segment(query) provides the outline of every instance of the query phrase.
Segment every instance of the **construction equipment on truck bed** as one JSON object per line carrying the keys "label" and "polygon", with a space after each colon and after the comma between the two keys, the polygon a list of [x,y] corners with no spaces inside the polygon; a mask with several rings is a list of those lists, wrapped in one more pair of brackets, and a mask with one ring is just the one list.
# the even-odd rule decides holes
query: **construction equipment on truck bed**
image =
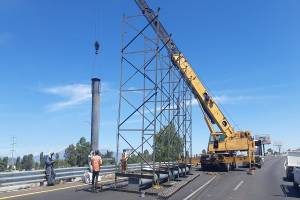
{"label": "construction equipment on truck bed", "polygon": [[288,151],[287,154],[287,158],[284,165],[286,173],[286,179],[289,180],[293,180],[294,178],[294,171],[296,167],[300,168],[300,151]]}
{"label": "construction equipment on truck bed", "polygon": [[[145,0],[134,0],[156,33],[167,49],[171,60],[180,72],[191,89],[195,97],[198,101],[204,115],[205,122],[207,123],[211,135],[208,146],[208,154],[201,157],[201,164],[204,169],[210,168],[213,166],[221,167],[227,171],[235,167],[237,163],[250,165],[255,163],[255,158],[254,154],[255,150],[255,143],[249,131],[235,131],[219,108],[216,103],[194,71],[192,67],[181,51],[177,47],[164,27],[160,22],[156,13],[150,8]],[[237,152],[247,152],[243,155],[237,155]],[[219,132],[215,131],[214,126],[218,126]]]}

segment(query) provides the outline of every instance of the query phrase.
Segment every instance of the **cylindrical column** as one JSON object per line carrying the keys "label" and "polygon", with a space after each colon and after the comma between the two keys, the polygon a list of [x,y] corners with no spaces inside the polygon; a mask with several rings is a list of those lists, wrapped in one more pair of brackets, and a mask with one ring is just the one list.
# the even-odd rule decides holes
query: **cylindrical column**
{"label": "cylindrical column", "polygon": [[96,78],[92,78],[92,83],[91,87],[92,93],[92,104],[91,123],[91,146],[93,151],[98,150],[99,146],[99,111],[100,93],[100,79]]}

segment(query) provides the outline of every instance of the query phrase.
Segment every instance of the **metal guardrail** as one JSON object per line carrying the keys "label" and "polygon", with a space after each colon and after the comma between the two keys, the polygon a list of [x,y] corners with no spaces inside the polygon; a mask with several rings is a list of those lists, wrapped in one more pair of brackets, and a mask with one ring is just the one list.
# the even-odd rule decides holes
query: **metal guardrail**
{"label": "metal guardrail", "polygon": [[[12,172],[8,172],[0,173],[0,187],[4,186],[15,185],[31,183],[39,183],[46,181],[45,177],[45,170],[37,170],[35,171],[30,171]],[[82,176],[85,171],[89,169],[85,167],[73,167],[71,168],[65,168],[55,169],[55,171],[57,179],[63,179],[74,178]]]}
{"label": "metal guardrail", "polygon": [[[0,173],[0,187],[15,185],[34,183],[42,183],[46,181],[45,176],[45,170],[34,170],[36,171],[32,171],[10,172],[4,172]],[[88,171],[88,167],[72,167],[70,168],[59,168],[55,169],[56,176],[56,180],[63,180],[81,177],[83,177],[84,173]],[[111,174],[115,172],[115,165],[108,165],[106,166],[102,166],[100,173],[100,175]],[[138,170],[141,168],[141,164],[128,164],[128,169],[134,171],[134,170]],[[164,165],[166,163],[160,163]],[[156,165],[158,166],[158,162]]]}

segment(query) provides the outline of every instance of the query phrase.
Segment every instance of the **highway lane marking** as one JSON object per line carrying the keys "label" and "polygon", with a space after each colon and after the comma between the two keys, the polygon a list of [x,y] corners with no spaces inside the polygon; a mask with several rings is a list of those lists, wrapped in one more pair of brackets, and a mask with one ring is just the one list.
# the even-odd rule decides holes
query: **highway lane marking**
{"label": "highway lane marking", "polygon": [[[23,194],[8,196],[4,197],[0,197],[0,200],[2,200],[14,198],[27,196],[31,196],[32,195],[45,193],[50,192],[58,191],[66,189],[74,188],[89,185],[87,184],[80,184],[78,185],[65,187],[52,189],[43,191],[34,192]],[[107,181],[101,181],[101,183],[104,183],[111,182],[111,180]]]}
{"label": "highway lane marking", "polygon": [[86,185],[87,184],[81,184],[79,185],[71,186],[60,188],[53,189],[49,190],[34,192],[23,194],[8,196],[4,197],[0,197],[0,200],[9,199],[19,197],[29,196],[32,195],[45,193],[50,192],[62,190],[67,189],[78,187]]}
{"label": "highway lane marking", "polygon": [[243,180],[239,182],[239,184],[232,190],[234,191],[238,190],[238,188],[245,182]]}
{"label": "highway lane marking", "polygon": [[188,200],[189,199],[202,189],[206,186],[216,178],[216,175],[214,176],[204,184],[192,193],[182,200]]}

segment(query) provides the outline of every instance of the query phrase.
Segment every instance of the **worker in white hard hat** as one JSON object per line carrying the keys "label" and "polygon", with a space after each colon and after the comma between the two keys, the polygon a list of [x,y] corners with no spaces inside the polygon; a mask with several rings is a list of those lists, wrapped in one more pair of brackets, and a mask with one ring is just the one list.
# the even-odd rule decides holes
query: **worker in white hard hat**
{"label": "worker in white hard hat", "polygon": [[55,177],[56,175],[54,171],[54,166],[53,166],[55,162],[54,157],[54,152],[50,152],[46,157],[45,162],[45,169],[47,184],[49,186],[53,186],[55,183]]}
{"label": "worker in white hard hat", "polygon": [[90,171],[92,173],[93,170],[92,165],[92,158],[95,154],[96,153],[92,150],[88,156],[89,173]]}

